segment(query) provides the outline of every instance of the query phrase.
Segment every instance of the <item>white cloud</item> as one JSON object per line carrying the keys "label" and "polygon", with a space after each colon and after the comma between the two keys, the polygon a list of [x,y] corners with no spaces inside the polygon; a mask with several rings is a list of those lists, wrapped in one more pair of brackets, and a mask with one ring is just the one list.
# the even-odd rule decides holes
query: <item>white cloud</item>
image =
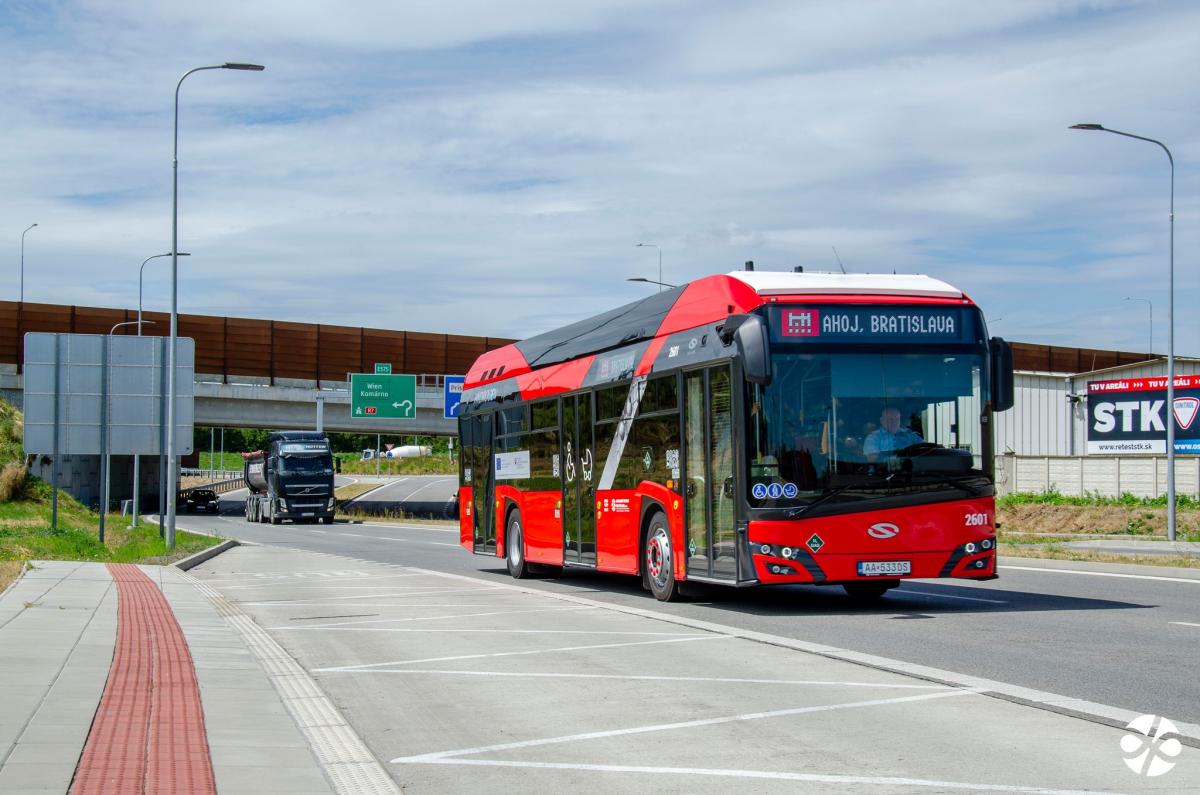
{"label": "white cloud", "polygon": [[[1178,76],[1197,73],[1200,9],[1186,2],[639,3],[390,4],[266,3],[166,4],[143,1],[19,6],[0,30],[0,47],[14,80],[1,85],[0,167],[8,180],[0,205],[16,236],[32,221],[26,285],[30,299],[131,306],[137,263],[169,246],[172,91],[188,66],[232,60],[261,61],[264,74],[213,72],[191,76],[182,91],[180,154],[181,247],[196,255],[181,269],[188,310],[491,335],[526,335],[646,294],[624,278],[657,274],[657,252],[632,245],[649,239],[663,246],[664,279],[673,283],[757,261],[759,267],[834,269],[833,245],[851,270],[918,270],[958,283],[994,316],[1020,317],[1042,340],[1130,348],[1146,335],[1136,324],[1087,320],[1130,311],[1120,298],[1139,288],[1165,306],[1165,157],[1147,144],[1065,129],[1072,122],[1094,120],[1169,140],[1177,158],[1177,300],[1181,309],[1200,300],[1196,274],[1200,203],[1194,189],[1200,138],[1193,130],[1194,88]],[[1181,310],[1177,335],[1181,349],[1200,354],[1200,319]],[[158,271],[147,284],[148,303],[162,309],[165,282]]]}

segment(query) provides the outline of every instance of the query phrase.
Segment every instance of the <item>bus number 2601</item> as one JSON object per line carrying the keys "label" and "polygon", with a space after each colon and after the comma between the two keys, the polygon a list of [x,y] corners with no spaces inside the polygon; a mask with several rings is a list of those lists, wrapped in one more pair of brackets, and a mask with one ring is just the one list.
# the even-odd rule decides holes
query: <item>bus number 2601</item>
{"label": "bus number 2601", "polygon": [[985,513],[969,513],[965,515],[965,522],[967,527],[986,526],[988,525],[988,515]]}

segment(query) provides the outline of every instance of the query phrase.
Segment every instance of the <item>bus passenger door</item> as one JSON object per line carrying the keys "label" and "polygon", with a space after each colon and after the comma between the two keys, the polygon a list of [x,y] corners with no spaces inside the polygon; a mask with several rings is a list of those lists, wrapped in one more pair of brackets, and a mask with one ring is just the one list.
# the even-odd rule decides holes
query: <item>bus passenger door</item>
{"label": "bus passenger door", "polygon": [[593,566],[596,562],[594,487],[595,467],[592,427],[591,394],[569,396],[563,399],[561,413],[563,425],[561,454],[564,468],[563,477],[563,499],[564,563]]}
{"label": "bus passenger door", "polygon": [[493,509],[494,489],[493,456],[492,444],[493,440],[493,413],[488,413],[480,416],[472,417],[470,421],[475,424],[473,431],[475,445],[472,450],[471,464],[472,476],[471,480],[475,542],[475,553],[495,555],[496,547],[495,514]]}
{"label": "bus passenger door", "polygon": [[562,420],[561,447],[560,453],[563,464],[563,539],[564,563],[580,563],[580,554],[578,523],[579,458],[577,442],[576,411],[577,396],[569,396],[563,399],[560,414]]}
{"label": "bus passenger door", "polygon": [[734,497],[736,493],[734,485],[732,409],[732,385],[729,365],[720,365],[684,374],[684,420],[685,478],[686,570],[690,576],[734,581],[737,576],[737,554]]}

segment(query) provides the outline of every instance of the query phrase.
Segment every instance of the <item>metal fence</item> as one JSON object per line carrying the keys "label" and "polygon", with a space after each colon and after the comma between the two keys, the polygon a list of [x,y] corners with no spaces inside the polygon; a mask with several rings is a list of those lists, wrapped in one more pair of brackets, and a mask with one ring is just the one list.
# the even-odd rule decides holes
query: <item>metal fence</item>
{"label": "metal fence", "polygon": [[[304,379],[316,381],[342,381],[348,372],[373,372],[374,362],[390,363],[395,373],[464,374],[479,355],[512,342],[503,338],[392,330],[229,317],[181,314],[179,318],[179,335],[196,340],[195,372],[229,377],[246,376],[266,379],[273,385],[276,379]],[[108,334],[113,325],[136,318],[136,310],[0,301],[0,363],[23,365],[22,335],[30,331]],[[155,321],[151,336],[161,336],[170,318],[163,312],[144,312],[145,319]],[[122,331],[136,334],[128,326]]]}
{"label": "metal fence", "polygon": [[[1127,493],[1139,497],[1165,496],[1167,484],[1165,456],[1118,457],[1114,456],[1032,456],[1004,455],[996,458],[997,490],[999,494],[1016,493],[1043,493],[1052,491],[1071,496],[1095,495],[1117,497]],[[1185,456],[1176,458],[1176,494],[1200,499],[1200,457]]]}

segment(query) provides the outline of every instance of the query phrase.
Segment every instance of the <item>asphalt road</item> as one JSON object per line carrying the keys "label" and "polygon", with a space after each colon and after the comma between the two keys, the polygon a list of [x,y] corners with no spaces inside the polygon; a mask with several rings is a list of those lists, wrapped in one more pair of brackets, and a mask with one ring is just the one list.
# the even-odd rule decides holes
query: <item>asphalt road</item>
{"label": "asphalt road", "polygon": [[[1200,723],[1200,677],[1195,673],[1200,643],[1200,574],[1155,567],[1090,566],[1086,575],[1070,569],[1072,565],[1014,560],[1001,568],[1001,579],[985,583],[908,582],[871,608],[852,604],[840,590],[805,586],[747,589],[703,588],[687,603],[655,603],[632,577],[572,571],[559,578],[531,581],[533,587],[561,593],[586,593],[590,599],[644,608],[972,675],[1191,723]],[[181,517],[180,525],[255,542],[465,575],[495,582],[511,582],[502,560],[472,555],[457,546],[457,535],[445,527],[364,523],[323,527],[250,525],[241,518],[242,506],[235,493],[222,497],[222,516]]]}
{"label": "asphalt road", "polygon": [[455,502],[457,487],[457,476],[429,475],[379,479],[369,476],[354,476],[356,480],[369,483],[380,482],[380,486],[347,503],[343,508],[358,513],[382,516],[402,515],[420,518],[447,519],[456,516]]}

